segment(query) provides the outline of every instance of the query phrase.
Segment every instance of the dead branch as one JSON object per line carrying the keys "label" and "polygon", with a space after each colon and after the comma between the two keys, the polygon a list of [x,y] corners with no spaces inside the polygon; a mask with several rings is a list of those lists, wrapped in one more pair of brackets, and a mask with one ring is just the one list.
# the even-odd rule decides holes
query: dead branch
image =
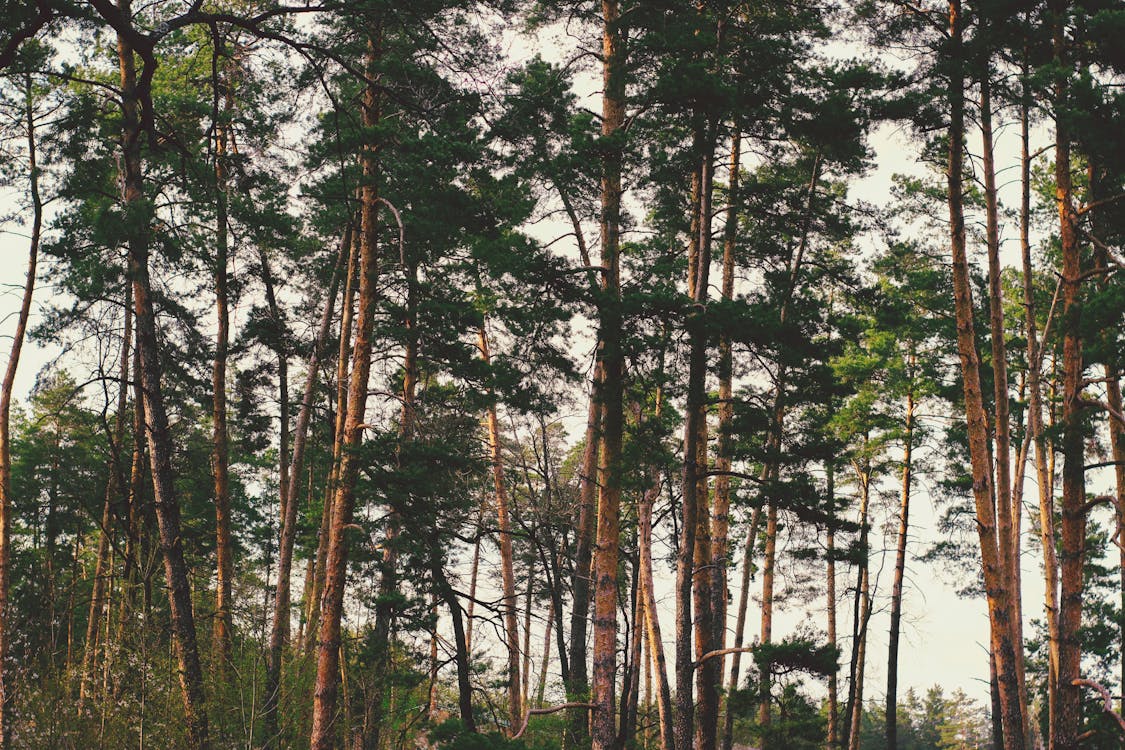
{"label": "dead branch", "polygon": [[1118,713],[1113,710],[1112,697],[1107,689],[1096,681],[1080,678],[1073,681],[1071,685],[1078,686],[1084,686],[1096,690],[1101,696],[1103,700],[1103,711],[1115,720],[1123,735],[1125,735],[1125,720]]}

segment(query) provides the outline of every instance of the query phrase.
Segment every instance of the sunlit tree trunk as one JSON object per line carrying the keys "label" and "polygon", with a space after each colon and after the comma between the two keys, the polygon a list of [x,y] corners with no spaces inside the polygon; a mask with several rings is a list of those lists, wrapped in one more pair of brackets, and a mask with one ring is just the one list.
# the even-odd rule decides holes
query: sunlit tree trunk
{"label": "sunlit tree trunk", "polygon": [[605,273],[598,308],[598,357],[603,375],[601,441],[596,539],[592,563],[594,595],[591,701],[594,707],[591,718],[591,750],[612,750],[617,737],[615,717],[616,663],[617,585],[622,477],[624,366],[621,298],[620,227],[622,180],[622,148],[617,141],[625,125],[625,52],[618,0],[603,0],[603,50],[602,138],[604,142],[601,169],[600,261]]}
{"label": "sunlit tree trunk", "polygon": [[329,531],[332,515],[332,506],[338,485],[339,467],[343,445],[347,413],[350,352],[352,341],[352,328],[361,232],[353,231],[349,247],[344,296],[342,302],[336,370],[336,409],[333,433],[333,449],[332,462],[327,480],[320,525],[318,532],[311,588],[304,594],[306,601],[306,641],[303,648],[305,653],[311,653],[315,647],[326,566]]}
{"label": "sunlit tree trunk", "polygon": [[[520,632],[518,618],[518,595],[516,591],[509,499],[504,472],[496,405],[493,401],[487,409],[487,420],[490,455],[496,507],[501,563],[503,610],[507,656],[508,683],[507,688],[510,726],[514,733],[522,724],[523,718],[522,699]],[[489,345],[484,326],[479,329],[478,344],[482,359],[487,363],[491,361]]]}
{"label": "sunlit tree trunk", "polygon": [[[346,418],[331,521],[329,526],[324,584],[318,633],[317,664],[310,746],[311,750],[332,750],[335,743],[335,723],[340,672],[341,620],[346,579],[348,548],[346,534],[351,521],[359,462],[357,449],[362,441],[372,353],[372,337],[378,290],[378,145],[367,142],[361,152],[362,172],[359,269],[359,297]],[[377,128],[381,118],[381,93],[374,82],[382,44],[381,22],[375,21],[371,30],[364,61],[367,79],[361,107],[363,124],[369,132]]]}
{"label": "sunlit tree trunk", "polygon": [[970,460],[983,572],[989,612],[992,649],[996,656],[1005,738],[1010,750],[1022,750],[1024,743],[1022,728],[1024,723],[1018,683],[1017,652],[1012,636],[1014,632],[1012,602],[1007,573],[1010,561],[998,544],[996,510],[994,506],[993,467],[988,426],[980,383],[980,362],[977,354],[963,208],[964,71],[963,26],[960,0],[952,0],[948,3],[950,40],[946,62],[949,67],[949,134],[947,176],[955,315],[968,430]]}

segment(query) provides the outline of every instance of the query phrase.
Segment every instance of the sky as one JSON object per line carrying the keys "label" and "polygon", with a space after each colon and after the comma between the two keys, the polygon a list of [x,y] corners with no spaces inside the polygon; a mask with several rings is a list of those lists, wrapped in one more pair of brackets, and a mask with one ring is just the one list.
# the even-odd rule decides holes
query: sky
{"label": "sky", "polygon": [[[920,691],[938,683],[948,692],[958,688],[982,702],[988,701],[987,664],[988,622],[983,598],[963,599],[955,593],[959,583],[938,565],[920,562],[917,556],[940,537],[937,514],[924,476],[919,482],[911,515],[911,533],[899,676],[900,691],[912,686]],[[868,697],[883,697],[886,674],[886,635],[895,528],[892,503],[876,512],[872,574],[878,572],[876,608],[870,631],[866,685]],[[870,139],[874,155],[872,170],[854,183],[852,196],[881,207],[887,205],[894,173],[921,174],[924,170],[915,157],[919,147],[902,130],[885,125]],[[6,358],[18,310],[27,260],[26,228],[13,220],[0,224],[0,350],[0,366]],[[1042,616],[1042,587],[1037,541],[1029,534],[1025,537],[1023,565],[1025,633],[1031,634],[1030,620]],[[57,350],[30,340],[25,346],[16,381],[17,399],[27,396],[39,372],[58,354]],[[783,635],[811,621],[822,627],[824,603],[819,600],[807,606],[787,603],[780,606],[775,619],[775,633]],[[1002,167],[1016,163],[1018,148],[1016,128],[999,127],[998,132],[998,162]],[[661,619],[666,638],[672,633],[672,575],[666,574],[657,588],[663,608]],[[845,598],[848,582],[842,573],[836,585],[842,597],[838,610],[841,634],[850,630],[850,602]],[[1005,262],[1015,263],[1017,250],[1015,223],[1007,221],[1003,229]],[[0,216],[21,216],[20,200],[10,191],[0,193]],[[32,326],[54,297],[51,289],[40,285],[36,292]],[[542,50],[560,58],[565,54],[558,38],[542,40]],[[532,49],[522,42],[512,42],[508,53],[515,59],[525,59]],[[1016,205],[1015,188],[1009,178],[1000,197],[1009,206]],[[753,605],[749,614],[748,640],[757,632],[757,608]],[[1091,475],[1091,491],[1108,485],[1108,475]],[[1033,472],[1028,472],[1028,499],[1034,499]],[[531,638],[536,654],[542,647],[542,635]],[[596,95],[593,83],[586,83],[586,96]],[[846,670],[848,644],[844,642],[843,664]],[[738,569],[731,573],[732,586],[737,584]],[[1025,516],[1024,527],[1030,533],[1030,522]],[[890,533],[883,537],[884,525]]]}

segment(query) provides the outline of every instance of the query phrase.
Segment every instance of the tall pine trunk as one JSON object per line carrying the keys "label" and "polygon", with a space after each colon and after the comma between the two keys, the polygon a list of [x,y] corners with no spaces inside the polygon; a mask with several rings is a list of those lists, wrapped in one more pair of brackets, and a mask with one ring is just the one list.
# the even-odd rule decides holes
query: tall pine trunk
{"label": "tall pine trunk", "polygon": [[[523,724],[520,633],[518,621],[518,597],[516,587],[509,501],[505,478],[496,405],[494,401],[489,404],[487,411],[488,437],[496,507],[501,565],[504,628],[507,651],[507,690],[510,727],[514,733]],[[485,328],[483,323],[479,331],[478,345],[482,358],[487,365],[491,362],[490,349]]]}
{"label": "tall pine trunk", "polygon": [[[915,407],[913,386],[909,386],[907,394],[903,446],[899,526],[897,538],[894,577],[892,587],[888,655],[886,709],[886,747],[892,749],[897,747],[897,697],[899,644],[904,580],[909,526],[909,515],[913,474],[913,447]],[[914,358],[912,353],[908,361],[908,378],[913,376]]]}
{"label": "tall pine trunk", "polygon": [[967,423],[974,499],[990,625],[990,641],[996,658],[1005,737],[1011,750],[1022,750],[1024,746],[1022,729],[1024,722],[1018,680],[1017,654],[1012,636],[1014,631],[1011,593],[1007,573],[1010,564],[997,543],[998,531],[992,479],[993,469],[988,426],[980,380],[980,364],[977,352],[962,200],[963,193],[964,85],[963,19],[960,0],[948,3],[950,40],[946,62],[949,68],[949,119],[947,181],[955,311]]}
{"label": "tall pine trunk", "polygon": [[614,747],[617,735],[615,722],[617,585],[622,477],[624,370],[620,261],[619,255],[623,149],[618,141],[622,134],[625,117],[625,52],[618,0],[603,0],[603,64],[601,198],[600,234],[603,283],[599,301],[598,354],[602,375],[602,420],[596,541],[592,564],[594,593],[593,640],[591,700],[594,707],[591,719],[591,750],[609,750]]}
{"label": "tall pine trunk", "polygon": [[278,709],[280,701],[282,657],[290,614],[290,581],[297,522],[299,476],[303,467],[304,453],[312,410],[320,360],[330,332],[339,279],[351,241],[352,228],[349,223],[344,234],[313,349],[309,356],[306,381],[294,436],[292,458],[290,462],[292,481],[287,485],[288,495],[280,505],[285,509],[279,541],[277,583],[269,643],[264,701],[262,711],[265,727],[263,747],[268,748],[275,747],[278,737]]}
{"label": "tall pine trunk", "polygon": [[[310,750],[332,750],[335,744],[335,725],[340,674],[341,623],[348,556],[347,531],[350,526],[359,467],[358,449],[362,441],[372,353],[372,338],[378,291],[378,145],[368,142],[361,151],[362,173],[359,269],[359,297],[346,418],[330,525],[328,531],[324,585],[318,630],[317,663]],[[381,23],[376,21],[369,37],[363,67],[367,79],[361,108],[363,125],[370,132],[378,127],[381,117],[381,95],[375,81],[381,54]]]}
{"label": "tall pine trunk", "polygon": [[28,86],[26,132],[31,196],[33,209],[27,270],[18,319],[0,392],[0,749],[5,750],[11,746],[12,726],[10,707],[12,700],[12,682],[8,664],[9,647],[11,640],[9,600],[10,580],[12,496],[11,473],[10,412],[15,379],[29,319],[36,278],[38,256],[43,217],[43,204],[39,190],[34,115],[29,81]]}
{"label": "tall pine trunk", "polygon": [[[188,745],[199,750],[209,747],[208,730],[203,679],[195,626],[188,569],[184,558],[179,506],[176,494],[172,458],[174,450],[161,384],[162,371],[149,268],[151,218],[145,195],[140,146],[142,134],[140,111],[143,94],[139,89],[133,49],[120,33],[118,39],[123,117],[122,140],[124,209],[131,226],[135,227],[128,240],[129,276],[133,285],[133,301],[140,366],[139,378],[142,384],[149,459],[154,493],[155,509],[168,593],[172,632],[184,706],[184,719]],[[131,19],[130,0],[119,0],[118,7],[124,18]]]}

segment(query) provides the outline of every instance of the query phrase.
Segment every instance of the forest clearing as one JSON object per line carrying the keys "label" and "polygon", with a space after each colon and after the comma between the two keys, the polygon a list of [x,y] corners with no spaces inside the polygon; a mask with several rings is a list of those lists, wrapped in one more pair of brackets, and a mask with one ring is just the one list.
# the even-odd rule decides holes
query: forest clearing
{"label": "forest clearing", "polygon": [[0,0],[0,612],[0,748],[80,750],[782,750],[1125,749],[1125,103],[1125,1],[697,0]]}

